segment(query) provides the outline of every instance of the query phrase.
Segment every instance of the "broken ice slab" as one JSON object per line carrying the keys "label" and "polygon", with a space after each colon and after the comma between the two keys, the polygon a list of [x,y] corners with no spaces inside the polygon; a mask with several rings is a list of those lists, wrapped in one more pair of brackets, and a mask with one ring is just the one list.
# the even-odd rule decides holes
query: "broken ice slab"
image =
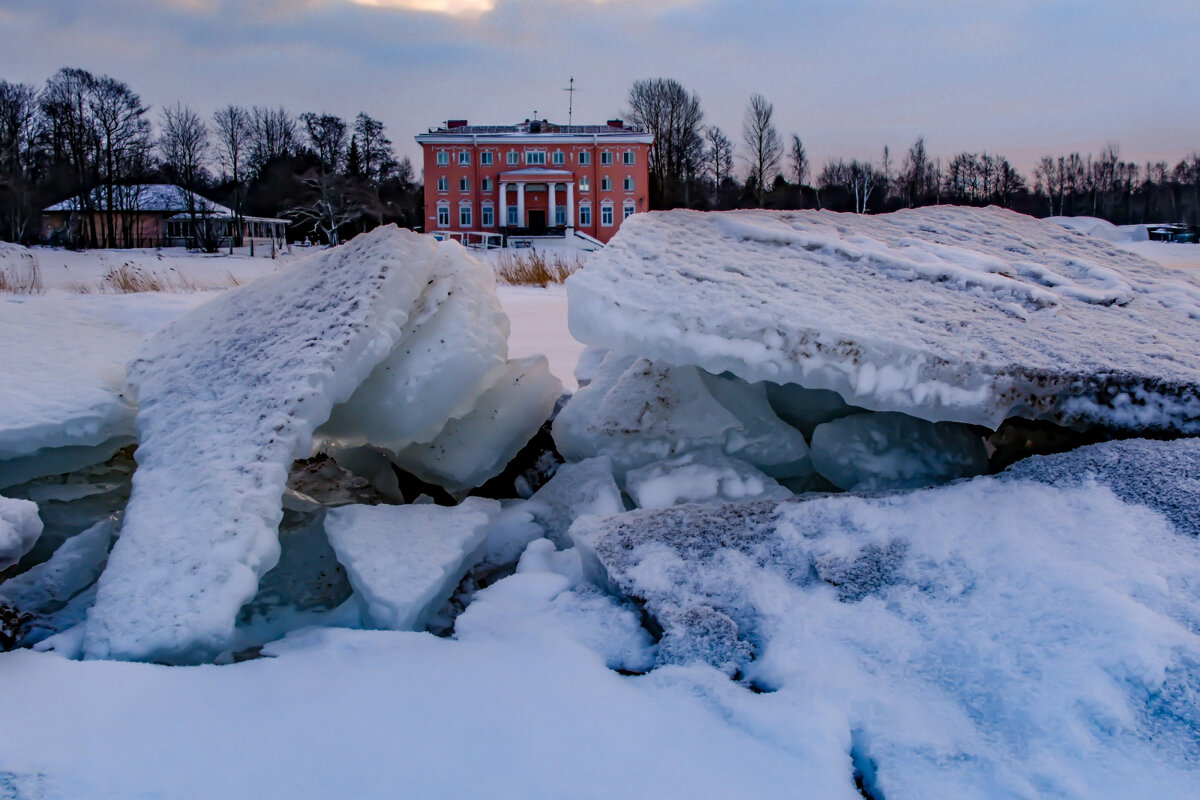
{"label": "broken ice slab", "polygon": [[988,468],[988,458],[984,440],[978,429],[960,423],[942,422],[935,423],[896,412],[868,412],[841,417],[817,426],[811,438],[812,462],[817,472],[841,489],[875,491],[918,488],[940,484],[954,479],[984,474]]}
{"label": "broken ice slab", "polygon": [[33,546],[42,532],[43,526],[38,514],[37,505],[31,501],[0,496],[0,570],[6,569],[17,563]]}
{"label": "broken ice slab", "polygon": [[683,503],[744,501],[760,499],[782,499],[793,494],[770,477],[746,462],[726,456],[719,451],[707,449],[694,451],[650,464],[626,473],[626,490],[638,508],[662,508]]}
{"label": "broken ice slab", "polygon": [[543,355],[509,361],[501,376],[489,389],[476,399],[474,408],[464,416],[448,420],[437,436],[431,440],[411,445],[395,455],[394,462],[423,480],[442,486],[453,493],[475,488],[503,470],[505,466],[537,432],[549,417],[562,390],[561,382],[549,372],[549,363]]}
{"label": "broken ice slab", "polygon": [[380,628],[396,630],[423,630],[430,617],[451,595],[462,577],[482,556],[491,519],[500,509],[497,501],[471,497],[456,508],[429,504],[394,506],[344,506],[327,512],[325,524],[327,536],[353,587],[366,603],[370,622]]}
{"label": "broken ice slab", "polygon": [[254,596],[260,578],[279,557],[278,529],[287,474],[294,458],[309,456],[314,429],[327,420],[334,405],[349,400],[373,370],[403,343],[408,324],[427,307],[426,292],[446,269],[487,270],[458,246],[386,226],[221,295],[156,333],[130,367],[129,378],[137,393],[138,468],[122,532],[99,583],[96,603],[89,616],[85,642],[86,656],[192,663],[210,660],[229,648],[239,609]]}
{"label": "broken ice slab", "polygon": [[802,477],[812,474],[807,445],[799,431],[783,422],[769,407],[764,385],[708,374],[693,366],[676,367],[665,363],[615,354],[607,355],[590,382],[575,393],[553,422],[553,436],[561,454],[570,460],[607,455],[619,480],[628,470],[698,449],[713,448],[745,461],[774,477]]}
{"label": "broken ice slab", "polygon": [[146,335],[208,299],[203,295],[142,294],[113,296],[95,295],[50,295],[4,300],[0,321],[0,361],[8,378],[0,384],[0,488],[43,476],[63,473],[105,461],[116,450],[134,440],[134,407],[125,390],[125,368]]}
{"label": "broken ice slab", "polygon": [[578,462],[559,465],[553,477],[520,507],[531,513],[536,522],[543,528],[545,537],[560,547],[570,547],[571,541],[568,532],[572,523],[581,516],[592,514],[603,515],[621,513],[626,510],[620,491],[614,479],[611,459],[605,457],[595,457]]}
{"label": "broken ice slab", "polygon": [[[1165,506],[1151,511],[1153,477],[1183,465],[1194,477],[1198,450],[1191,441],[1103,444],[1072,465],[1067,455],[1032,459],[1023,479],[983,477],[949,486],[881,497],[834,495],[816,499],[688,506],[579,520],[571,532],[591,577],[638,601],[661,629],[660,664],[707,663],[760,688],[779,690],[778,703],[797,703],[792,713],[840,735],[851,729],[868,731],[878,793],[891,797],[977,796],[981,785],[997,796],[1032,796],[1029,786],[1056,787],[1052,794],[1075,798],[1141,796],[1148,780],[1169,797],[1194,784],[1200,711],[1194,700],[1200,690],[1200,549],[1169,517],[1190,477],[1180,483]],[[1135,457],[1133,469],[1122,464],[1121,448]]]}
{"label": "broken ice slab", "polygon": [[675,364],[693,364],[715,374],[729,372],[751,383],[766,380],[837,392],[847,403],[878,411],[898,411],[933,421],[956,421],[996,428],[1008,416],[1043,418],[1067,425],[1101,425],[1130,430],[1200,432],[1200,278],[1157,266],[1125,249],[1005,210],[936,207],[878,215],[756,211],[701,213],[684,210],[636,215],[567,282],[570,330],[583,343]]}

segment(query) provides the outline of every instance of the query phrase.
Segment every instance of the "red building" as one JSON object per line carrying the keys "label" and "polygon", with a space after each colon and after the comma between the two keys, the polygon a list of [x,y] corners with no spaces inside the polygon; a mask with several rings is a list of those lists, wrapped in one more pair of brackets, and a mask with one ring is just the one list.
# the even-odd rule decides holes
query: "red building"
{"label": "red building", "polygon": [[606,243],[630,214],[648,210],[648,152],[653,140],[650,134],[628,127],[620,120],[611,120],[605,125],[560,126],[538,119],[511,126],[469,126],[465,120],[452,120],[443,127],[415,137],[424,150],[426,231],[498,233],[509,236],[573,236],[577,231]]}

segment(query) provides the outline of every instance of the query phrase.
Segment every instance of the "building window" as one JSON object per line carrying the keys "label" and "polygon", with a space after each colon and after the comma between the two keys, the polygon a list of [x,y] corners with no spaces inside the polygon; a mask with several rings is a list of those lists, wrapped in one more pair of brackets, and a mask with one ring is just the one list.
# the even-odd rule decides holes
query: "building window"
{"label": "building window", "polygon": [[629,192],[634,191],[634,179],[630,176],[626,176],[623,183],[624,191]]}
{"label": "building window", "polygon": [[488,204],[481,207],[481,227],[488,228],[494,227],[494,209],[492,205]]}
{"label": "building window", "polygon": [[465,177],[460,177],[459,184],[459,190],[464,192],[469,191],[470,187],[470,182],[469,178],[464,176]]}
{"label": "building window", "polygon": [[515,151],[509,151],[506,158],[508,165],[517,165],[519,162],[519,154]]}
{"label": "building window", "polygon": [[540,165],[544,166],[546,163],[546,155],[545,151],[526,151],[526,165]]}
{"label": "building window", "polygon": [[552,163],[555,165],[563,165],[565,162],[565,154],[561,151],[554,151],[552,159]]}
{"label": "building window", "polygon": [[462,205],[460,208],[460,219],[459,223],[461,228],[470,228],[472,224],[472,210],[470,205]]}
{"label": "building window", "polygon": [[566,208],[560,205],[561,206],[556,206],[554,225],[557,226],[563,226],[567,225]]}
{"label": "building window", "polygon": [[507,227],[516,227],[518,224],[518,210],[516,206],[507,206]]}
{"label": "building window", "polygon": [[450,226],[450,210],[448,205],[442,204],[437,207],[437,224],[439,228],[445,228]]}
{"label": "building window", "polygon": [[581,204],[579,208],[579,223],[580,227],[587,227],[591,226],[591,209],[589,204]]}
{"label": "building window", "polygon": [[612,165],[613,161],[613,155],[611,151],[606,150],[601,152],[601,160],[600,162],[602,166]]}
{"label": "building window", "polygon": [[635,207],[633,203],[626,202],[623,207],[623,220],[627,219],[635,213]]}
{"label": "building window", "polygon": [[489,151],[485,151],[480,154],[480,164],[483,166],[491,166],[493,163],[493,153]]}
{"label": "building window", "polygon": [[591,161],[591,155],[589,151],[583,151],[579,153],[579,165],[589,165]]}
{"label": "building window", "polygon": [[488,177],[481,178],[481,191],[485,192],[489,192],[493,190],[493,186],[492,179]]}
{"label": "building window", "polygon": [[601,213],[601,225],[605,227],[612,227],[614,218],[613,207],[610,203],[602,206]]}
{"label": "building window", "polygon": [[601,191],[610,191],[612,188],[612,182],[610,176],[603,176],[601,179],[601,185],[600,187]]}
{"label": "building window", "polygon": [[630,150],[623,151],[623,165],[633,165],[635,162],[635,155],[634,151]]}
{"label": "building window", "polygon": [[590,179],[586,176],[582,176],[579,180],[579,187],[581,192],[590,192]]}
{"label": "building window", "polygon": [[436,157],[436,162],[438,166],[447,166],[449,163],[449,155],[448,151],[443,150],[437,152]]}
{"label": "building window", "polygon": [[470,164],[470,151],[464,150],[459,152],[458,164],[461,166],[465,166]]}
{"label": "building window", "polygon": [[443,192],[448,191],[448,178],[445,176],[439,176],[437,183],[437,187],[438,191]]}

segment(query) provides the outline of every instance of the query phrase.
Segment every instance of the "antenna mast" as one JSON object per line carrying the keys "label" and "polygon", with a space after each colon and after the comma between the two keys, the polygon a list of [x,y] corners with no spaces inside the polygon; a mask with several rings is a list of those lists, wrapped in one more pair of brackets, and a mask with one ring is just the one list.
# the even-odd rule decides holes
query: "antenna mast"
{"label": "antenna mast", "polygon": [[574,87],[574,79],[572,75],[569,81],[569,87],[562,90],[569,92],[569,102],[568,125],[572,125],[573,113],[573,94],[576,90]]}

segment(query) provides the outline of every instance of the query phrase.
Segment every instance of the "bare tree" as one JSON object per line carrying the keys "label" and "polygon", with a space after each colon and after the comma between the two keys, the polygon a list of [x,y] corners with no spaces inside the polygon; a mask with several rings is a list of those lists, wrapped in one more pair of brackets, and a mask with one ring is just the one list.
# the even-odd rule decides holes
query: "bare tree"
{"label": "bare tree", "polygon": [[792,173],[797,186],[801,186],[805,185],[808,179],[810,166],[804,146],[800,138],[797,134],[793,134],[789,156]]}
{"label": "bare tree", "polygon": [[396,163],[391,140],[384,134],[384,124],[364,113],[359,113],[354,121],[353,130],[353,139],[357,146],[361,171],[370,181],[376,184],[385,180],[389,171],[395,168]]}
{"label": "bare tree", "polygon": [[689,92],[676,81],[668,79],[638,80],[630,88],[626,116],[632,124],[652,134],[654,138],[649,161],[649,170],[661,193],[664,203],[669,204],[680,195],[680,188],[686,190],[686,180],[700,168],[704,148],[701,125],[703,116],[698,95]]}
{"label": "bare tree", "polygon": [[897,182],[902,201],[910,208],[923,204],[931,198],[938,187],[938,170],[928,157],[923,136],[915,141],[906,154]]}
{"label": "bare tree", "polygon": [[328,174],[335,174],[339,172],[344,163],[348,144],[348,128],[344,120],[335,115],[308,112],[301,115],[300,119],[304,127],[308,145],[318,160],[321,170]]}
{"label": "bare tree", "polygon": [[733,165],[733,153],[734,145],[722,131],[717,126],[709,126],[705,131],[705,137],[706,147],[704,157],[704,172],[711,177],[715,186],[715,198],[717,207],[721,207],[721,194],[723,185],[731,176]]}
{"label": "bare tree", "polygon": [[273,161],[293,155],[297,145],[296,126],[295,121],[286,109],[281,107],[277,109],[261,108],[256,106],[251,111],[253,132],[250,149],[250,165],[253,171],[260,176],[267,165]]}
{"label": "bare tree", "polygon": [[214,112],[214,119],[217,161],[233,185],[233,206],[235,217],[232,245],[242,246],[243,215],[242,211],[246,163],[253,140],[253,120],[250,112],[240,106],[228,105]]}
{"label": "bare tree", "polygon": [[28,237],[28,225],[31,215],[31,194],[35,177],[36,146],[38,114],[37,91],[32,85],[9,83],[0,79],[0,206],[5,212],[3,237],[13,241],[26,241]]}
{"label": "bare tree", "polygon": [[185,191],[186,210],[190,218],[190,230],[198,246],[209,252],[215,252],[219,243],[219,237],[213,220],[210,204],[199,195],[199,190],[204,182],[209,155],[208,129],[197,113],[180,104],[164,110],[159,145],[164,166]]}
{"label": "bare tree", "polygon": [[743,136],[748,152],[747,159],[750,165],[751,175],[756,181],[757,201],[760,207],[764,205],[766,189],[776,173],[783,150],[778,133],[773,122],[773,105],[760,94],[754,94],[750,99],[746,112],[743,127]]}
{"label": "bare tree", "polygon": [[114,248],[120,242],[132,246],[132,206],[124,203],[118,187],[129,182],[148,168],[152,144],[149,120],[145,116],[149,109],[142,105],[140,97],[124,83],[108,76],[99,76],[92,84],[88,99],[91,116],[95,123],[96,151],[95,162],[99,170],[99,183],[104,201],[103,226],[103,244]]}

